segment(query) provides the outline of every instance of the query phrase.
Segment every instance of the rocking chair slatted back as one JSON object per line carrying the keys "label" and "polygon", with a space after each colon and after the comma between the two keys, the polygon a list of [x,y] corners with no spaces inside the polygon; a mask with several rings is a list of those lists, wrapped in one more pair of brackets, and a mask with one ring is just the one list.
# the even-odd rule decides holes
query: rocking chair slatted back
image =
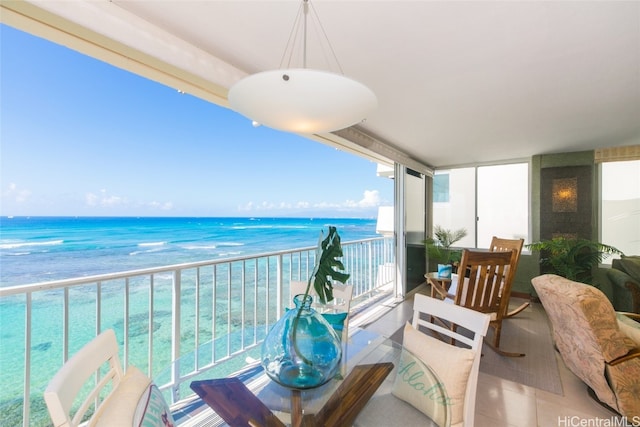
{"label": "rocking chair slatted back", "polygon": [[494,331],[492,342],[487,342],[493,349],[506,356],[522,356],[525,354],[505,352],[499,349],[501,328],[508,299],[502,297],[503,287],[509,274],[509,269],[513,270],[517,259],[517,250],[503,251],[495,251],[472,250],[464,249],[458,269],[459,276],[454,299],[454,304],[490,315],[491,319],[490,326]]}
{"label": "rocking chair slatted back", "polygon": [[509,301],[514,280],[517,268],[524,242],[524,239],[510,239],[500,238],[493,236],[489,249],[494,252],[516,250],[516,259],[512,268],[510,267],[500,296],[506,300],[504,307],[505,312],[503,314],[504,318],[512,317],[525,309],[529,306],[529,302],[525,302],[515,309],[509,312]]}
{"label": "rocking chair slatted back", "polygon": [[499,311],[501,306],[500,289],[508,274],[508,269],[515,256],[515,252],[489,252],[465,250],[462,256],[459,271],[465,271],[464,286],[459,286],[453,303],[484,313],[493,313]]}

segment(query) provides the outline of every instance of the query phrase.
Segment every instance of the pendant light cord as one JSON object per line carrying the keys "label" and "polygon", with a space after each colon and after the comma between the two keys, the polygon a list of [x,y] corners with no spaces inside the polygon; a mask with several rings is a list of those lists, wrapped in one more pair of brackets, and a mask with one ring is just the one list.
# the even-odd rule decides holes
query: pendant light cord
{"label": "pendant light cord", "polygon": [[[291,68],[292,59],[295,49],[295,43],[301,26],[303,31],[302,38],[302,68],[307,68],[307,53],[308,31],[308,16],[310,7],[320,30],[321,35],[326,41],[328,48],[338,69],[340,74],[345,75],[333,47],[320,20],[316,10],[312,3],[308,0],[302,0],[295,19],[291,32],[280,61],[280,68]],[[320,47],[322,50],[326,63],[330,64],[326,50],[320,42]],[[284,67],[285,59],[286,57],[286,67]]]}

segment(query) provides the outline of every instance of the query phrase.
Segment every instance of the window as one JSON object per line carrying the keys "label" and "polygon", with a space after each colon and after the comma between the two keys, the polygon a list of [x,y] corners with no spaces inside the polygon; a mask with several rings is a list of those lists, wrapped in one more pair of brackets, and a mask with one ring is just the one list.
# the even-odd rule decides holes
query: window
{"label": "window", "polygon": [[477,240],[479,248],[488,248],[493,236],[510,239],[524,238],[528,242],[529,197],[528,168],[528,163],[513,164],[478,167],[478,205]]}
{"label": "window", "polygon": [[434,178],[433,224],[449,229],[466,228],[468,236],[456,243],[456,246],[487,248],[493,236],[505,238],[524,238],[528,243],[529,195],[529,163],[516,163],[512,164],[483,166],[436,171]]}
{"label": "window", "polygon": [[438,173],[433,178],[433,203],[449,202],[449,173]]}
{"label": "window", "polygon": [[[440,197],[445,202],[436,202],[434,196],[433,211],[433,225],[442,227],[446,229],[456,230],[464,227],[468,233],[466,237],[454,244],[454,246],[475,247],[475,221],[476,217],[475,206],[475,168],[460,168],[444,171],[436,171],[434,179],[442,175],[446,175],[449,184],[447,197]],[[438,178],[442,182],[444,178]]]}
{"label": "window", "polygon": [[[601,242],[616,247],[628,255],[640,255],[640,159],[630,161],[618,161],[601,163]],[[611,257],[604,260],[610,262]]]}

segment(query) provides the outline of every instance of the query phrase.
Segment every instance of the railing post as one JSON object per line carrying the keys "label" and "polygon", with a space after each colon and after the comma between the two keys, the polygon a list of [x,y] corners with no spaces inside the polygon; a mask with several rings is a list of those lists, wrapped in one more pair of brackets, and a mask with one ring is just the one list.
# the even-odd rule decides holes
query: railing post
{"label": "railing post", "polygon": [[180,347],[180,333],[181,315],[180,311],[181,305],[180,299],[181,283],[181,269],[176,269],[173,273],[172,307],[172,361],[173,361],[171,374],[172,392],[172,398],[173,402],[177,402],[180,398],[179,391],[179,381],[180,369],[179,365]]}
{"label": "railing post", "polygon": [[368,283],[367,285],[368,289],[373,289],[375,285],[374,272],[374,257],[373,242],[367,242],[368,262],[368,272],[367,277]]}
{"label": "railing post", "polygon": [[283,255],[279,254],[277,257],[276,268],[276,282],[277,286],[276,290],[277,306],[277,316],[279,320],[282,316],[283,310],[282,296],[283,298],[283,278],[282,272],[283,264],[282,259]]}
{"label": "railing post", "polygon": [[156,277],[152,274],[150,275],[149,290],[149,313],[148,320],[149,328],[150,332],[148,338],[148,347],[149,349],[147,357],[148,363],[148,374],[151,378],[153,375],[153,352],[151,349],[153,349],[153,333],[151,332],[153,329],[154,315],[155,311],[154,306],[154,277]]}
{"label": "railing post", "polygon": [[123,363],[125,370],[129,367],[129,340],[130,306],[130,279],[128,276],[125,280],[124,311],[123,332],[124,348],[124,352]]}
{"label": "railing post", "polygon": [[23,426],[28,427],[30,419],[30,408],[31,386],[31,353],[32,343],[31,345],[32,337],[32,292],[26,292],[25,311],[25,355],[24,378],[23,410]]}

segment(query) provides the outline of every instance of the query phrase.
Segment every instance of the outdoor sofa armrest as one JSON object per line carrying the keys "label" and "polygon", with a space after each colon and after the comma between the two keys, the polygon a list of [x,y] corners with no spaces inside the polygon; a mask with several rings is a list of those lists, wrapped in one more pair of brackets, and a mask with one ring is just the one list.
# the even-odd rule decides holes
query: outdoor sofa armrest
{"label": "outdoor sofa armrest", "polygon": [[630,300],[630,310],[635,313],[640,313],[640,284],[629,275],[621,270],[611,268],[607,272],[607,276],[613,286],[614,300],[618,300],[617,295],[624,296],[624,299]]}

